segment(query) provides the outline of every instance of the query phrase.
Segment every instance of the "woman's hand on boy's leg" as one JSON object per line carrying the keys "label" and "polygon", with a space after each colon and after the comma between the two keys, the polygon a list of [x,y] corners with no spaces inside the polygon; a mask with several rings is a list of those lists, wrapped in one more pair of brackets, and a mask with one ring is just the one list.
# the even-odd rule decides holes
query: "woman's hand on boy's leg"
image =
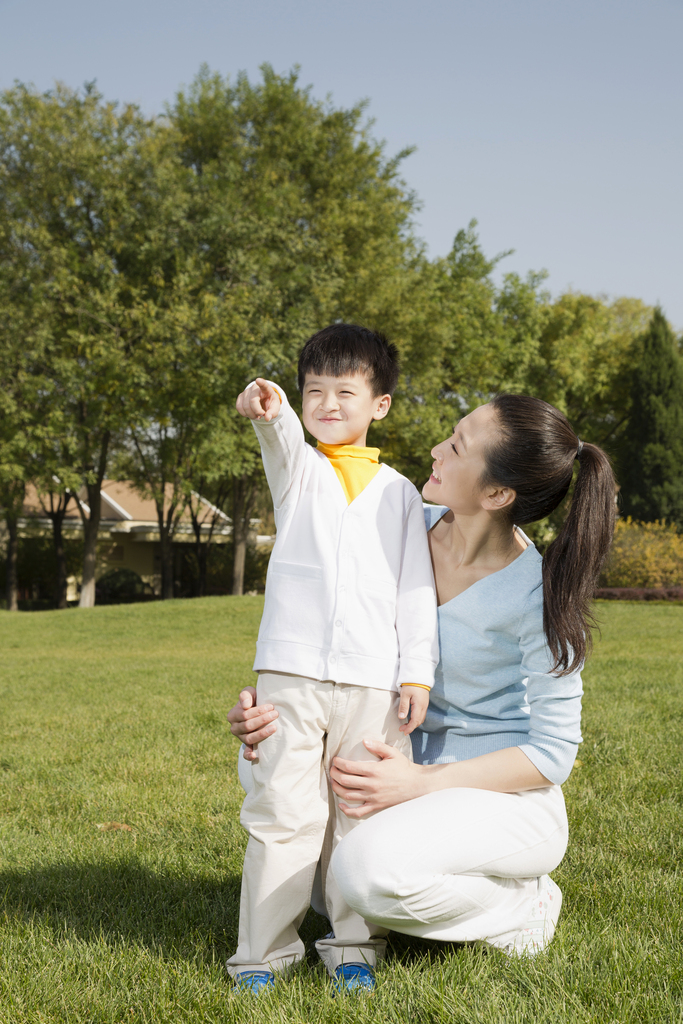
{"label": "woman's hand on boy's leg", "polygon": [[256,750],[257,744],[276,731],[275,720],[279,715],[271,703],[256,707],[256,688],[249,686],[240,692],[238,702],[227,714],[231,733],[240,739],[246,745],[243,756],[247,760],[255,760],[258,756]]}
{"label": "woman's hand on boy's leg", "polygon": [[403,684],[400,689],[400,700],[398,714],[400,720],[405,719],[410,711],[410,719],[399,727],[401,732],[408,735],[424,722],[429,702],[429,691],[423,687]]}
{"label": "woman's hand on boy's leg", "polygon": [[265,379],[257,378],[255,382],[249,385],[238,397],[236,401],[236,408],[239,414],[252,420],[263,419],[268,422],[277,416],[280,410],[281,402],[278,392]]}
{"label": "woman's hand on boy's leg", "polygon": [[341,801],[339,807],[348,818],[360,819],[391,806],[422,795],[425,790],[421,784],[422,766],[416,765],[393,747],[380,741],[365,740],[364,744],[368,751],[380,760],[372,761],[352,761],[338,757],[334,757],[330,773],[332,788]]}

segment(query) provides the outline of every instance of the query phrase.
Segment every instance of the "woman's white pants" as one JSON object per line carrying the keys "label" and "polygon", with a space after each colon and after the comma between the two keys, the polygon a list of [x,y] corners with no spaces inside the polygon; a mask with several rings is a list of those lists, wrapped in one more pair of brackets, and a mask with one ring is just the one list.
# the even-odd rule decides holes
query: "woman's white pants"
{"label": "woman's white pants", "polygon": [[482,940],[496,947],[509,949],[527,922],[540,877],[559,865],[566,849],[568,830],[563,793],[558,785],[514,795],[475,789],[450,789],[426,795],[380,812],[345,837],[332,856],[330,869],[345,900],[361,917],[391,930],[425,938],[456,942]]}

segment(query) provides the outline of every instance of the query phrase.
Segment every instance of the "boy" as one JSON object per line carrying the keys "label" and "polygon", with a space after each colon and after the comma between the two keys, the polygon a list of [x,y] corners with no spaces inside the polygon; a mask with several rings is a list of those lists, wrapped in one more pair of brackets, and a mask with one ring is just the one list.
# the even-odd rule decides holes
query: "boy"
{"label": "boy", "polygon": [[298,364],[304,426],[319,441],[316,450],[305,443],[301,423],[279,387],[259,377],[237,398],[237,412],[253,420],[274,505],[277,535],[268,570],[265,603],[255,659],[258,703],[272,703],[279,713],[277,732],[264,743],[252,768],[253,785],[244,802],[241,819],[250,836],[244,863],[238,949],[226,966],[238,985],[254,993],[274,982],[274,975],[303,958],[304,948],[297,930],[309,905],[316,865],[323,851],[324,896],[333,932],[315,945],[339,987],[372,987],[375,960],[384,953],[384,931],[360,918],[344,902],[326,865],[333,848],[355,823],[340,812],[327,775],[333,756],[368,760],[363,738],[379,738],[410,755],[409,733],[424,720],[438,654],[435,593],[420,495],[409,481],[378,461],[379,450],[365,447],[369,424],[386,416],[398,378],[397,350],[381,335],[356,325],[335,324],[314,335],[305,345]]}

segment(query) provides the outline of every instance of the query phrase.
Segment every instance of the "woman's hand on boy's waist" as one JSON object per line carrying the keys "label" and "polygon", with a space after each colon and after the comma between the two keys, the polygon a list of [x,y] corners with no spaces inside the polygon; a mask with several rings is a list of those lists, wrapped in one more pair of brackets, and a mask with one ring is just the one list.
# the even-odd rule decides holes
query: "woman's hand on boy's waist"
{"label": "woman's hand on boy's waist", "polygon": [[227,714],[231,733],[240,739],[245,745],[244,758],[249,761],[256,760],[258,756],[256,749],[258,743],[274,733],[277,727],[274,723],[279,714],[272,704],[256,705],[256,689],[250,686],[242,690],[239,695],[238,702]]}

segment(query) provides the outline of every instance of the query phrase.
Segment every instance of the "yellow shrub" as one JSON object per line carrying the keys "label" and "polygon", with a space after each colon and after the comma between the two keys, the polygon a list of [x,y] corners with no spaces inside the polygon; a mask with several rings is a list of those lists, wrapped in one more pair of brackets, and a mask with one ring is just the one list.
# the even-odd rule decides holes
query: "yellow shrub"
{"label": "yellow shrub", "polygon": [[610,587],[673,587],[683,585],[683,535],[679,534],[674,526],[661,522],[644,523],[634,522],[629,518],[617,520],[613,546],[600,585]]}

